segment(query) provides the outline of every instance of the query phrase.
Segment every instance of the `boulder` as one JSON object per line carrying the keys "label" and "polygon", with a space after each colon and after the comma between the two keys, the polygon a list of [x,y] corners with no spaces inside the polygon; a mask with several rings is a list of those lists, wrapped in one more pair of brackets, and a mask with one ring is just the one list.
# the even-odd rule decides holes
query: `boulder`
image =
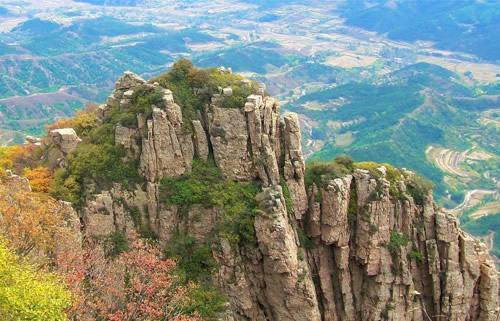
{"label": "boulder", "polygon": [[59,129],[55,129],[50,131],[49,135],[52,143],[57,146],[64,155],[69,153],[76,149],[81,140],[78,136],[73,128],[63,128]]}

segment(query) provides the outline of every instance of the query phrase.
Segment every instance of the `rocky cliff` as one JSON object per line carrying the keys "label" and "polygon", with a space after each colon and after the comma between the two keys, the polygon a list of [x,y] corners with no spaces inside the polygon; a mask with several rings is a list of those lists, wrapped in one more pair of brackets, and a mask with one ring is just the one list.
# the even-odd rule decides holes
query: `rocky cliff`
{"label": "rocky cliff", "polygon": [[[102,237],[118,231],[140,230],[149,232],[166,245],[179,233],[189,234],[198,242],[209,245],[217,266],[211,278],[224,294],[229,304],[226,320],[313,321],[369,320],[418,321],[424,320],[453,321],[498,320],[498,275],[485,247],[458,228],[456,220],[433,203],[431,192],[419,190],[412,172],[379,166],[364,168],[346,160],[306,170],[302,152],[299,120],[295,114],[287,113],[281,119],[278,101],[242,79],[237,88],[252,87],[251,93],[240,106],[227,106],[227,101],[236,95],[232,86],[209,90],[203,87],[192,89],[196,94],[208,97],[194,115],[187,117],[183,105],[174,99],[174,91],[158,82],[147,82],[132,73],[126,73],[118,82],[108,101],[96,110],[102,123],[107,123],[117,112],[133,114],[132,121],[115,123],[113,127],[114,143],[126,149],[122,160],[135,162],[143,181],[125,186],[120,183],[98,188],[86,181],[83,205],[80,212],[86,237]],[[234,184],[257,184],[260,191],[255,198],[256,206],[249,218],[252,237],[233,240],[218,233],[225,209],[225,200],[211,204],[181,204],[165,201],[170,186],[163,181],[180,179],[190,174],[195,162],[212,160],[224,179]],[[53,132],[54,144],[66,155],[81,141],[66,131]],[[146,90],[157,95],[149,111],[136,112],[137,92]],[[221,75],[230,71],[218,70]]]}

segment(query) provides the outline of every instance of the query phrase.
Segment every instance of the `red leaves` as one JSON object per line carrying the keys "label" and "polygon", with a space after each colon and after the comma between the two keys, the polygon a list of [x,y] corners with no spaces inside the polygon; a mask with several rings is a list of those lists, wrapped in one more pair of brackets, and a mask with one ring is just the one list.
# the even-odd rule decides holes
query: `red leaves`
{"label": "red leaves", "polygon": [[[72,313],[78,320],[89,321],[100,317],[110,321],[153,320],[166,320],[170,303],[179,301],[178,295],[185,295],[186,291],[179,291],[175,284],[173,274],[175,266],[175,261],[168,259],[162,259],[158,245],[147,243],[132,235],[129,240],[129,251],[120,254],[116,257],[111,259],[106,257],[103,248],[96,243],[88,244],[84,256],[84,278],[81,279],[81,270],[77,268],[73,270],[75,275],[68,275],[67,280],[76,282],[72,288],[79,288],[79,302]],[[186,316],[178,316],[169,320],[188,321],[202,320],[196,317]]]}

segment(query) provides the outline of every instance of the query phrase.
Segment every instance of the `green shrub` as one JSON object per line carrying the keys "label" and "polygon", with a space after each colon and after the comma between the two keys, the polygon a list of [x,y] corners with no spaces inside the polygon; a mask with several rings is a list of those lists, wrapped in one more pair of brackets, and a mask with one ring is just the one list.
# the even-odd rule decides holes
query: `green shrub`
{"label": "green shrub", "polygon": [[206,286],[192,286],[194,285],[188,287],[186,295],[181,301],[176,304],[174,309],[182,315],[191,315],[196,313],[205,320],[219,320],[218,315],[225,310],[226,300],[215,288]]}
{"label": "green shrub", "polygon": [[299,227],[298,226],[297,231],[300,244],[300,245],[306,249],[311,249],[314,247],[314,243],[313,242],[308,236],[303,228]]}
{"label": "green shrub", "polygon": [[397,254],[401,247],[407,245],[409,241],[409,239],[407,236],[396,231],[391,231],[390,234],[390,240],[387,247],[390,253],[394,255]]}
{"label": "green shrub", "polygon": [[241,81],[236,82],[238,83],[234,83],[230,86],[233,91],[233,95],[228,97],[223,97],[222,101],[220,106],[226,108],[243,108],[246,102],[248,97],[255,92],[254,88],[241,85]]}
{"label": "green shrub", "polygon": [[407,190],[414,200],[416,204],[423,205],[426,197],[431,191],[433,187],[433,183],[419,176],[415,175],[411,175],[407,180],[407,185],[406,183]]}
{"label": "green shrub", "polygon": [[95,128],[90,131],[86,140],[91,143],[101,145],[103,144],[114,145],[114,140],[115,128],[113,124],[109,123],[105,123]]}
{"label": "green shrub", "polygon": [[126,155],[123,146],[115,146],[107,144],[100,145],[81,143],[73,153],[68,156],[68,168],[72,175],[77,176],[82,183],[84,178],[90,178],[97,182],[116,182],[126,186],[130,183],[138,183],[143,181],[138,173],[136,163],[121,160]]}
{"label": "green shrub", "polygon": [[408,257],[410,260],[413,259],[417,262],[420,263],[423,261],[423,256],[421,252],[416,248],[414,247],[410,253],[409,252]]}
{"label": "green shrub", "polygon": [[281,176],[280,179],[280,184],[282,188],[283,196],[285,200],[285,203],[287,211],[288,214],[294,216],[294,210],[293,201],[289,190],[286,182],[283,176]]}
{"label": "green shrub", "polygon": [[127,251],[129,250],[129,246],[126,237],[124,233],[119,231],[117,231],[108,236],[105,248],[106,250],[106,255],[110,257],[115,257],[122,253]]}
{"label": "green shrub", "polygon": [[91,181],[102,187],[108,187],[114,182],[122,184],[122,186],[127,187],[132,183],[140,183],[144,180],[139,176],[137,169],[137,165],[133,162],[121,160],[125,154],[125,152],[122,146],[116,146],[108,144],[95,144],[82,142],[78,145],[77,149],[68,156],[66,169],[61,169],[56,171],[54,179],[52,183],[53,195],[58,198],[71,202],[77,207],[82,206],[84,195],[84,186],[86,182]]}
{"label": "green shrub", "polygon": [[163,102],[163,93],[161,89],[157,88],[153,88],[147,85],[143,85],[134,89],[134,93],[132,96],[132,106],[131,110],[136,113],[141,113],[146,115],[151,112],[151,106],[155,105],[159,108]]}
{"label": "green shrub", "polygon": [[168,205],[175,205],[188,207],[195,204],[201,204],[208,207],[214,205],[211,197],[212,187],[224,180],[220,171],[212,161],[205,162],[197,159],[195,159],[192,164],[192,168],[191,172],[187,173],[182,176],[177,178],[171,177],[164,178],[161,180],[160,191],[162,200]]}
{"label": "green shrub", "polygon": [[250,183],[235,182],[223,178],[219,170],[213,162],[206,162],[199,160],[194,160],[191,172],[177,178],[165,178],[161,180],[160,191],[161,200],[168,205],[177,205],[184,209],[186,209],[193,205],[198,204],[208,207],[220,207],[223,211],[223,218],[219,226],[219,235],[235,243],[244,242],[254,242],[255,238],[255,234],[253,224],[256,213],[257,206],[255,197],[261,188],[254,182]]}
{"label": "green shrub", "polygon": [[306,167],[305,180],[306,186],[310,186],[314,183],[319,187],[323,186],[325,181],[336,178],[342,177],[349,174],[352,174],[353,170],[352,164],[352,160],[345,156],[341,156],[330,162],[316,162],[308,163]]}
{"label": "green shrub", "polygon": [[197,112],[202,110],[205,104],[209,103],[210,95],[195,95],[194,90],[196,88],[200,88],[206,84],[208,80],[208,70],[202,70],[195,68],[189,60],[181,59],[172,66],[169,72],[162,75],[155,79],[162,87],[170,89],[173,93],[175,101],[181,108],[183,119],[184,130],[192,133],[192,128],[191,121],[197,118]]}
{"label": "green shrub", "polygon": [[197,243],[195,239],[189,235],[177,232],[170,241],[165,249],[165,255],[177,261],[177,267],[182,280],[185,282],[189,280],[203,281],[207,281],[216,268],[216,263],[212,255],[210,247],[206,244]]}
{"label": "green shrub", "polygon": [[81,200],[82,188],[81,184],[77,181],[77,177],[68,173],[65,169],[61,168],[56,170],[51,185],[51,195],[58,199],[66,201],[71,203],[78,206]]}
{"label": "green shrub", "polygon": [[398,187],[398,182],[403,179],[402,173],[398,169],[387,163],[365,162],[360,162],[353,165],[357,168],[368,170],[372,176],[378,179],[382,177],[382,173],[377,169],[383,165],[386,169],[386,173],[385,177],[390,184],[389,187],[389,193],[393,199],[398,200],[404,200],[404,195],[400,191]]}

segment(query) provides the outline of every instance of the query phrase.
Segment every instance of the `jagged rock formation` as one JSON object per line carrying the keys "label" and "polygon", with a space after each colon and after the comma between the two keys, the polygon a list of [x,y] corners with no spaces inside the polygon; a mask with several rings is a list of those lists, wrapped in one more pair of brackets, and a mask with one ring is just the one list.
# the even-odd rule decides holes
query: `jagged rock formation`
{"label": "jagged rock formation", "polygon": [[[498,316],[498,277],[495,267],[484,246],[460,230],[455,219],[433,204],[431,195],[425,195],[423,204],[419,204],[407,193],[405,181],[390,182],[383,167],[378,177],[359,169],[350,174],[306,187],[299,121],[295,114],[287,114],[280,120],[278,102],[270,97],[256,94],[249,96],[243,108],[225,108],[220,105],[221,97],[234,95],[227,87],[214,96],[198,119],[192,121],[192,132],[185,131],[181,107],[175,103],[171,91],[149,83],[127,72],[118,82],[110,100],[97,111],[102,119],[115,106],[122,110],[129,108],[134,91],[142,85],[162,91],[162,102],[154,106],[149,120],[142,114],[137,114],[137,127],[115,126],[115,142],[124,146],[127,151],[127,158],[137,160],[146,184],[127,190],[116,183],[112,188],[89,196],[81,212],[87,236],[104,236],[115,231],[148,228],[166,244],[178,229],[190,234],[200,241],[207,237],[214,229],[220,216],[220,208],[190,207],[186,212],[160,201],[160,179],[167,177],[177,177],[190,171],[194,158],[207,159],[211,155],[224,176],[238,182],[258,180],[264,189],[257,199],[260,210],[254,221],[256,245],[237,246],[221,238],[212,246],[213,254],[219,265],[215,280],[228,299],[233,320],[278,321],[336,321],[375,320],[412,321],[430,320],[445,321],[495,321]],[[400,197],[391,196],[391,187],[400,193]]]}

